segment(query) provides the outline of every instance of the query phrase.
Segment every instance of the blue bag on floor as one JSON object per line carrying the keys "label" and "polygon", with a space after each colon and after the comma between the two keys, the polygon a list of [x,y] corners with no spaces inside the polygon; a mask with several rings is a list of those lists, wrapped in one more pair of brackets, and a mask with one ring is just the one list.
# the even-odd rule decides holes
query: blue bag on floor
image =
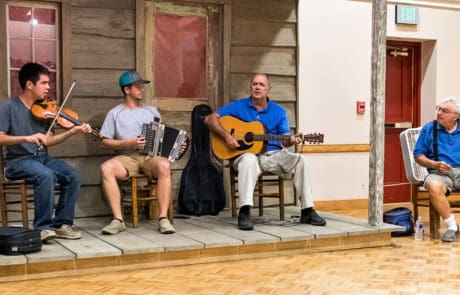
{"label": "blue bag on floor", "polygon": [[392,237],[409,236],[413,234],[414,230],[414,223],[412,217],[412,211],[405,207],[398,207],[387,211],[383,213],[383,221],[386,223],[397,225],[405,227],[405,230],[399,231],[393,231],[391,234]]}

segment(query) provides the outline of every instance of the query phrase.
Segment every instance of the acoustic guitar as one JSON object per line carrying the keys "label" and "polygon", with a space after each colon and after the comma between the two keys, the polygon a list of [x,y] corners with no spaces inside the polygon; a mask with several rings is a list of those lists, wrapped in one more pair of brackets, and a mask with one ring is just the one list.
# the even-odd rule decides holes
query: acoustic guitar
{"label": "acoustic guitar", "polygon": [[[235,149],[230,148],[226,143],[226,141],[219,136],[214,134],[211,135],[211,145],[215,156],[221,159],[230,159],[244,153],[248,153],[259,154],[263,149],[264,143],[270,140],[281,141],[287,141],[292,135],[280,135],[266,134],[262,123],[258,121],[249,122],[245,122],[231,116],[222,116],[220,121],[224,128],[229,131],[232,136],[237,140],[240,146]],[[316,143],[322,143],[324,139],[324,135],[319,133],[314,133],[312,134],[305,134],[301,137],[303,142]]]}

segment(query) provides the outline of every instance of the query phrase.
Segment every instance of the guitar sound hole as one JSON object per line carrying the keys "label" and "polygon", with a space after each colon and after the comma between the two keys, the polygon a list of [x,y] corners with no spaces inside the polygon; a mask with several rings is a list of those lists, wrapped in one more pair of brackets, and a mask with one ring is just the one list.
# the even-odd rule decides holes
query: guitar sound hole
{"label": "guitar sound hole", "polygon": [[254,139],[253,133],[252,132],[248,132],[245,136],[245,141],[248,142],[252,142]]}

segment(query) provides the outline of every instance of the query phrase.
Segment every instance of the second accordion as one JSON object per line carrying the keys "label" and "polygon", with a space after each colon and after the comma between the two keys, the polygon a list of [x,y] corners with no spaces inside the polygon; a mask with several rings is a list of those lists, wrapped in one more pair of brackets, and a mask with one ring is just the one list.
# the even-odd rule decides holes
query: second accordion
{"label": "second accordion", "polygon": [[178,158],[182,143],[186,141],[187,138],[186,131],[169,126],[155,121],[150,123],[144,123],[142,127],[142,134],[145,138],[145,144],[144,149],[139,152],[153,157],[158,156],[167,158],[170,162],[174,162]]}

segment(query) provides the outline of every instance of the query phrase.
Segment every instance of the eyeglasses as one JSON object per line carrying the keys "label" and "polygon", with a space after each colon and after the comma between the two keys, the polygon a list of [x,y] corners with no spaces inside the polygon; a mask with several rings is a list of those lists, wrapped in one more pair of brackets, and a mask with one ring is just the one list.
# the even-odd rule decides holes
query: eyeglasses
{"label": "eyeglasses", "polygon": [[440,107],[441,106],[436,106],[435,108],[436,112],[439,112],[437,113],[441,112],[443,114],[448,114],[452,113],[457,114],[457,112],[450,111],[449,109]]}

